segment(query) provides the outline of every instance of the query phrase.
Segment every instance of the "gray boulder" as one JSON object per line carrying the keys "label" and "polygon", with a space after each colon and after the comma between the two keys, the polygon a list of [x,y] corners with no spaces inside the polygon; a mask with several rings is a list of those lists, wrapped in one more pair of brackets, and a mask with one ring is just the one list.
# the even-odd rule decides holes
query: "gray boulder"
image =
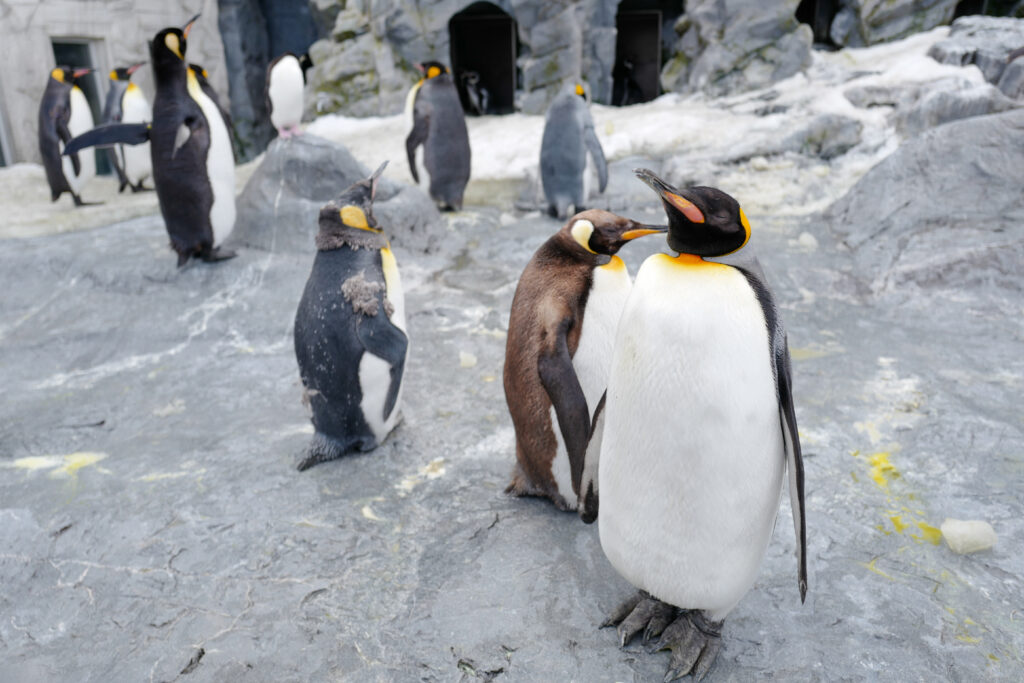
{"label": "gray boulder", "polygon": [[895,40],[950,23],[959,0],[841,0],[841,5],[831,25],[830,36],[837,45],[857,47]]}
{"label": "gray boulder", "polygon": [[[371,171],[356,160],[344,146],[307,134],[286,140],[276,139],[271,143],[262,162],[248,182],[237,201],[237,220],[227,246],[238,245],[270,251],[312,252],[318,227],[318,217],[321,206],[352,184],[369,176]],[[431,252],[437,250],[445,231],[439,213],[431,200],[420,189],[387,179],[386,172],[379,182],[374,207],[374,215],[394,245],[410,251]]]}
{"label": "gray boulder", "polygon": [[[1008,66],[1007,58],[1011,52],[1024,46],[1024,19],[1004,18],[981,16],[968,16],[957,19],[953,24],[948,38],[933,45],[928,54],[941,63],[964,65],[973,64],[979,67],[987,81],[997,85],[1004,94],[1017,98],[1024,96],[1021,86],[1024,79],[1024,66],[1017,61]],[[1009,72],[1007,79],[1003,80],[1004,72]]]}
{"label": "gray boulder", "polygon": [[811,28],[796,21],[795,16],[798,0],[767,3],[738,0],[692,0],[686,4],[686,12],[674,25],[678,37],[674,55],[662,70],[661,80],[664,90],[679,92],[705,91],[718,95],[763,87],[794,74],[810,65],[812,37]]}
{"label": "gray boulder", "polygon": [[[918,99],[906,109],[897,111],[897,126],[903,134],[910,136],[932,127],[956,120],[1002,112],[1022,106],[1003,94],[999,89],[992,85],[961,81],[953,83],[942,82],[937,84],[938,88],[923,89]],[[940,86],[947,83],[947,87]]]}
{"label": "gray boulder", "polygon": [[1024,259],[1024,191],[1024,109],[972,118],[935,127],[905,142],[899,149],[868,172],[852,189],[825,212],[823,219],[833,234],[854,253],[854,274],[874,293],[910,286],[962,288],[989,282],[1019,290],[1019,268]]}

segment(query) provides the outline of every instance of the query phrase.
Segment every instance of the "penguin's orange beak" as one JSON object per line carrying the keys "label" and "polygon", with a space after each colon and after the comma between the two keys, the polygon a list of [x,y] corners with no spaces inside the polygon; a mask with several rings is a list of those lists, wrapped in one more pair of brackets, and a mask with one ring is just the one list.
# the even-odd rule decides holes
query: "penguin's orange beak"
{"label": "penguin's orange beak", "polygon": [[640,224],[634,223],[635,226],[629,230],[622,233],[622,239],[626,241],[653,234],[665,233],[669,230],[667,226],[657,226]]}
{"label": "penguin's orange beak", "polygon": [[130,75],[146,64],[145,60],[144,62],[137,63],[127,68],[127,73]]}
{"label": "penguin's orange beak", "polygon": [[81,68],[73,71],[73,78],[78,78],[87,74],[93,70],[90,68]]}
{"label": "penguin's orange beak", "polygon": [[201,15],[201,13],[198,13],[188,21],[182,29],[183,37],[187,39],[190,32],[194,24],[198,19]]}

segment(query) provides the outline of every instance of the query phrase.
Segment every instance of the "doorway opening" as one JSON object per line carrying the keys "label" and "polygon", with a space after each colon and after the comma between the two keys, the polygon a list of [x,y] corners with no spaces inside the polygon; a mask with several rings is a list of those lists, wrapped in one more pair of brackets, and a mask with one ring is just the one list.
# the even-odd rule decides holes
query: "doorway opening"
{"label": "doorway opening", "polygon": [[[100,75],[94,55],[91,41],[83,39],[60,38],[52,41],[52,47],[57,66],[69,66],[73,69],[80,68],[91,68],[91,72],[77,79],[77,84],[83,92],[88,102],[93,117],[94,125],[100,125],[102,110],[99,82]],[[110,175],[113,170],[109,162],[107,154],[102,150],[94,150],[97,175]]]}
{"label": "doorway opening", "polygon": [[516,63],[518,48],[516,21],[493,3],[477,2],[452,16],[449,27],[451,70],[464,111],[476,115],[513,113],[515,106],[515,92],[518,80]]}
{"label": "doorway opening", "polygon": [[797,9],[795,15],[798,22],[806,24],[812,29],[814,43],[835,47],[830,35],[831,24],[839,8],[838,0],[802,0]]}
{"label": "doorway opening", "polygon": [[619,5],[616,17],[616,58],[612,73],[613,83],[611,104],[623,106],[652,100],[661,94],[660,75],[661,67],[671,54],[676,39],[674,24],[684,9],[682,0],[626,0]]}

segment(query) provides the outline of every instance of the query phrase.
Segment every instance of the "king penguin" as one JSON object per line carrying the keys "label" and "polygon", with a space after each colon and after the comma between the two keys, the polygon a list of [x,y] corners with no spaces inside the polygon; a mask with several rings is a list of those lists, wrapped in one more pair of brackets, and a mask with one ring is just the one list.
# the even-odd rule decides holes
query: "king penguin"
{"label": "king penguin", "polygon": [[411,173],[415,182],[420,183],[416,149],[423,144],[423,164],[429,177],[429,194],[443,210],[461,210],[464,192],[470,176],[471,154],[465,117],[457,91],[448,68],[436,61],[416,66],[423,74],[423,78],[411,89],[407,99],[406,110],[412,114],[412,128],[406,140],[406,147]]}
{"label": "king penguin", "polygon": [[234,149],[234,143],[236,140],[236,135],[231,116],[227,108],[224,107],[219,96],[209,80],[209,73],[201,64],[191,63],[188,66],[189,71],[193,74],[199,84],[201,91],[215,106],[220,115],[228,134],[228,138],[232,143],[232,149],[233,159],[237,162],[237,156]]}
{"label": "king penguin", "polygon": [[281,138],[285,139],[303,133],[300,127],[304,106],[305,71],[311,64],[307,54],[297,58],[293,53],[287,52],[274,59],[268,66],[266,76],[266,100],[271,122]]}
{"label": "king penguin", "polygon": [[[606,624],[616,624],[622,645],[643,629],[645,640],[660,636],[652,649],[672,649],[667,681],[692,672],[698,681],[709,671],[721,647],[720,625],[753,584],[774,527],[787,466],[797,544],[798,587],[802,602],[807,590],[803,466],[792,395],[792,384],[786,335],[771,293],[761,277],[749,270],[705,260],[741,249],[750,237],[750,224],[736,200],[718,189],[703,187],[676,190],[646,169],[635,173],[658,193],[669,219],[668,246],[679,255],[656,254],[643,263],[622,314],[616,338],[604,408],[593,421],[596,434],[587,451],[581,498],[591,517],[597,513],[601,545],[612,566],[641,592],[618,608]],[[589,480],[596,456],[596,481]]]}
{"label": "king penguin", "polygon": [[232,146],[226,125],[215,102],[203,92],[195,73],[186,67],[185,58],[187,35],[200,15],[196,15],[182,28],[167,28],[157,33],[151,44],[151,58],[156,84],[152,123],[110,124],[99,127],[72,140],[64,152],[70,153],[92,145],[131,144],[150,142],[154,184],[172,249],[178,254],[178,267],[185,265],[192,256],[207,261],[225,260],[236,255],[219,246],[233,230],[235,217],[235,172]]}
{"label": "king penguin", "polygon": [[565,92],[553,101],[546,115],[540,155],[540,165],[542,184],[547,201],[549,215],[562,219],[566,216],[570,204],[576,212],[582,211],[587,198],[587,153],[589,152],[598,173],[600,192],[604,192],[608,181],[607,165],[600,142],[597,137],[591,115],[587,105],[586,92],[582,84],[576,84],[571,92]]}
{"label": "king penguin", "polygon": [[618,318],[632,286],[625,263],[616,254],[627,241],[667,229],[647,226],[605,211],[590,210],[575,215],[537,250],[520,277],[510,312],[504,371],[505,396],[516,433],[516,463],[507,493],[548,497],[562,510],[575,510],[585,450],[590,437],[591,417],[606,386]]}
{"label": "king penguin", "polygon": [[[152,110],[148,101],[141,89],[130,80],[133,73],[143,66],[143,62],[112,70],[109,75],[110,83],[103,112],[103,123],[144,123],[152,120]],[[108,157],[117,174],[119,181],[119,192],[123,192],[126,187],[130,187],[133,193],[149,189],[142,184],[152,175],[151,153],[148,142],[140,145],[118,145],[107,150]]]}
{"label": "king penguin", "polygon": [[387,161],[368,179],[357,182],[320,209],[317,253],[296,314],[294,328],[295,351],[306,401],[311,409],[315,434],[297,466],[300,471],[354,451],[368,451],[379,445],[398,423],[404,370],[408,351],[408,338],[405,331],[404,296],[396,261],[386,238],[373,215],[372,205],[378,181]]}
{"label": "king penguin", "polygon": [[92,115],[83,92],[75,83],[76,79],[88,73],[90,69],[72,70],[68,67],[58,66],[52,70],[40,104],[38,123],[39,150],[51,192],[51,200],[55,202],[64,191],[70,193],[76,207],[92,204],[82,200],[80,194],[82,185],[95,174],[95,159],[91,152],[87,154],[67,153],[62,158],[62,151],[74,136],[92,128]]}

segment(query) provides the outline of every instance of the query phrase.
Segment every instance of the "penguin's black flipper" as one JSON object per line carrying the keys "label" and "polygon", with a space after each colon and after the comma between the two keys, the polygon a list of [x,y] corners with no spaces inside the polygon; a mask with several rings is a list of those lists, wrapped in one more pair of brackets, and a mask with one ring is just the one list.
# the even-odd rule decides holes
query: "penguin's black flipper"
{"label": "penguin's black flipper", "polygon": [[780,319],[772,296],[760,273],[756,272],[761,267],[755,262],[750,268],[737,268],[747,279],[761,306],[769,334],[769,343],[777,389],[781,423],[789,480],[789,487],[794,527],[797,543],[798,583],[802,603],[805,599],[807,588],[805,499],[804,482],[804,469],[792,394],[792,377],[787,335]]}
{"label": "penguin's black flipper", "polygon": [[554,337],[554,348],[542,351],[538,359],[538,369],[542,385],[550,398],[556,414],[568,456],[573,487],[578,493],[580,485],[587,446],[590,436],[590,415],[586,399],[572,363],[567,337],[571,319],[567,316],[559,324]]}
{"label": "penguin's black flipper", "polygon": [[119,123],[99,126],[88,131],[70,140],[63,151],[63,155],[68,156],[88,147],[107,147],[117,144],[139,145],[147,142],[150,137],[150,123]]}
{"label": "penguin's black flipper", "polygon": [[584,134],[584,141],[594,161],[598,173],[599,181],[599,191],[603,193],[605,191],[608,181],[608,176],[607,163],[600,142],[597,137],[592,124],[585,127]]}
{"label": "penguin's black flipper", "polygon": [[591,524],[597,519],[599,508],[598,470],[600,452],[603,434],[607,390],[602,395],[595,410],[591,430],[591,436],[586,451],[581,481],[579,485],[578,508],[579,515],[584,523]]}
{"label": "penguin's black flipper", "polygon": [[414,123],[412,131],[409,134],[406,141],[406,148],[411,174],[415,183],[419,183],[418,171],[416,167],[415,155],[417,147],[426,142],[428,136],[429,124],[429,116],[428,107],[421,105],[418,97],[413,112]]}
{"label": "penguin's black flipper", "polygon": [[408,337],[403,331],[394,325],[386,315],[379,312],[375,315],[366,315],[360,319],[356,326],[356,334],[366,351],[390,364],[390,382],[383,409],[383,420],[387,420],[394,409],[402,379],[408,346]]}
{"label": "penguin's black flipper", "polygon": [[76,153],[69,153],[67,148],[72,138],[66,120],[62,117],[58,117],[56,121],[56,130],[59,138],[65,145],[62,155],[70,156],[75,177],[79,175],[81,171],[80,159]]}

